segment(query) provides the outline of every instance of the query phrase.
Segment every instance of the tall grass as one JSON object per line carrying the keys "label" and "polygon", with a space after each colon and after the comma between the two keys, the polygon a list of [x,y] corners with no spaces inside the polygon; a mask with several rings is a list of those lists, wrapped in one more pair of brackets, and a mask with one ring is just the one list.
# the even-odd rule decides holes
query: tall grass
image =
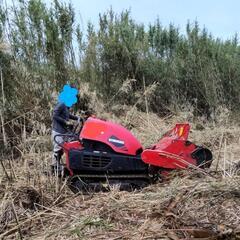
{"label": "tall grass", "polygon": [[131,15],[130,11],[123,11],[118,14],[111,9],[100,15],[98,27],[88,23],[86,35],[81,30],[82,26],[76,21],[74,7],[70,4],[61,3],[56,0],[49,8],[40,0],[18,1],[11,5],[5,5],[4,1],[0,6],[0,55],[1,89],[0,93],[1,105],[1,116],[0,141],[6,145],[10,139],[16,137],[22,130],[20,126],[25,124],[27,134],[33,130],[31,121],[43,122],[48,130],[51,126],[51,111],[56,101],[56,96],[65,83],[74,83],[81,89],[88,85],[88,92],[83,94],[78,108],[86,109],[94,105],[88,103],[90,98],[104,102],[107,111],[115,111],[114,108],[123,108],[130,105],[142,111],[153,112],[163,116],[189,110],[193,116],[204,116],[209,119],[217,119],[224,108],[231,112],[238,112],[240,83],[239,56],[240,50],[237,37],[224,41],[212,36],[205,28],[201,29],[197,22],[186,24],[186,34],[180,34],[179,29],[173,25],[163,27],[158,19],[148,26],[135,22]]}

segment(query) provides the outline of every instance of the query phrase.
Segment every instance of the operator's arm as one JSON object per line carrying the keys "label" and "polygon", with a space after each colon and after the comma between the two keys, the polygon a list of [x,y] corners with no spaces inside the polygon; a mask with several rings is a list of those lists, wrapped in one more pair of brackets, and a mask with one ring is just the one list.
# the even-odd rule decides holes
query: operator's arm
{"label": "operator's arm", "polygon": [[78,120],[80,118],[76,116],[69,113],[69,119],[76,120]]}
{"label": "operator's arm", "polygon": [[61,115],[62,112],[64,108],[64,105],[62,104],[58,104],[55,108],[53,112],[53,119],[58,122],[62,124],[62,125],[66,125],[66,119],[62,118]]}

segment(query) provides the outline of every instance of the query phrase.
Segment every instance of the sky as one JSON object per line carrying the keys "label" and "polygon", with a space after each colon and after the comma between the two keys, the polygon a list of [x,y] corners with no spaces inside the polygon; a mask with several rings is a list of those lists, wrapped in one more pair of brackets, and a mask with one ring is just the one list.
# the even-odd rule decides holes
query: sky
{"label": "sky", "polygon": [[236,33],[240,33],[240,0],[72,0],[71,2],[75,8],[77,16],[81,16],[81,21],[84,31],[86,28],[88,20],[97,25],[99,13],[103,13],[112,6],[113,10],[118,13],[125,9],[131,9],[131,14],[134,20],[139,23],[143,23],[147,25],[154,22],[158,17],[163,26],[167,26],[171,23],[180,28],[181,32],[185,31],[186,24],[189,19],[191,22],[198,21],[201,27],[206,27],[210,33],[212,33],[214,37],[218,37],[224,40],[232,38]]}
{"label": "sky", "polygon": [[[240,0],[71,0],[70,2],[72,3],[75,9],[77,19],[82,26],[82,31],[86,30],[88,21],[90,21],[97,27],[99,13],[102,13],[106,11],[112,6],[114,12],[119,13],[123,10],[130,9],[132,18],[138,23],[144,23],[147,27],[149,23],[153,23],[158,17],[163,26],[167,26],[171,23],[180,28],[180,32],[184,32],[188,20],[191,22],[198,21],[201,27],[206,27],[210,33],[212,33],[214,37],[218,37],[224,40],[231,39],[236,33],[240,33]],[[43,0],[49,5],[54,1]],[[15,0],[4,0],[10,3]],[[67,0],[58,0],[67,3]]]}

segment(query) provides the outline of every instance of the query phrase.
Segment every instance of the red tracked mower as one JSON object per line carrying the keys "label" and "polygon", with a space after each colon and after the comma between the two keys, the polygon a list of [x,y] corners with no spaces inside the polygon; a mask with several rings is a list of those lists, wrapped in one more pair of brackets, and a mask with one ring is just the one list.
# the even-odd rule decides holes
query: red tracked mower
{"label": "red tracked mower", "polygon": [[190,124],[178,124],[161,138],[158,143],[149,148],[144,149],[138,140],[134,137],[132,133],[122,126],[118,124],[92,117],[89,117],[83,124],[78,133],[68,134],[64,134],[65,138],[72,139],[65,142],[62,146],[66,156],[66,164],[64,167],[64,174],[70,176],[69,181],[71,187],[74,191],[103,190],[107,190],[109,186],[117,184],[121,190],[129,190],[143,187],[154,181],[162,172],[177,169],[183,169],[191,167],[200,168],[206,168],[211,165],[212,157],[211,151],[205,148],[196,145],[188,140],[188,136],[190,129]]}

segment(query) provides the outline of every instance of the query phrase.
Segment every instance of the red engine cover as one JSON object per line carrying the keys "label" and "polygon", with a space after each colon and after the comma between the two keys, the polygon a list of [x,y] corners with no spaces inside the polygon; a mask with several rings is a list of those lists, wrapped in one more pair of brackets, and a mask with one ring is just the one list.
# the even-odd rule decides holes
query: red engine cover
{"label": "red engine cover", "polygon": [[132,133],[120,125],[112,122],[89,117],[87,120],[84,124],[83,128],[80,134],[80,139],[85,139],[97,141],[104,143],[111,147],[115,152],[125,154],[132,155],[136,155],[139,150],[142,149],[142,146]]}

